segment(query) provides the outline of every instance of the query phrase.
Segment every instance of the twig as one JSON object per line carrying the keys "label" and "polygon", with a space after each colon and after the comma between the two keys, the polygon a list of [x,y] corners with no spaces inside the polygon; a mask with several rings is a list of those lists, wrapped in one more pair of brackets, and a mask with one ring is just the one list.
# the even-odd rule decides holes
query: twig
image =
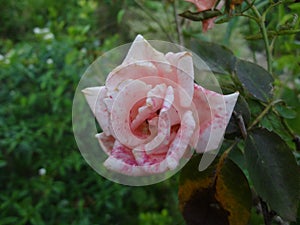
{"label": "twig", "polygon": [[248,130],[252,129],[258,122],[259,124],[259,122],[268,112],[273,105],[271,102],[268,106],[267,104],[267,107],[262,111],[260,115],[258,115],[251,125],[248,127]]}
{"label": "twig", "polygon": [[172,3],[174,15],[175,22],[176,24],[176,28],[178,37],[178,41],[180,46],[184,46],[184,40],[183,38],[181,26],[180,27],[179,19],[177,11],[176,0],[173,0]]}
{"label": "twig", "polygon": [[270,213],[268,209],[268,207],[266,203],[260,198],[260,202],[263,216],[265,224],[266,225],[271,225],[272,217],[273,217]]}
{"label": "twig", "polygon": [[245,139],[247,138],[247,131],[242,115],[234,111],[233,113],[236,119],[241,132],[244,140]]}
{"label": "twig", "polygon": [[270,102],[266,107],[256,118],[248,128],[248,131],[254,127],[268,112],[274,105],[280,102],[282,102],[282,99],[277,99],[277,100]]}

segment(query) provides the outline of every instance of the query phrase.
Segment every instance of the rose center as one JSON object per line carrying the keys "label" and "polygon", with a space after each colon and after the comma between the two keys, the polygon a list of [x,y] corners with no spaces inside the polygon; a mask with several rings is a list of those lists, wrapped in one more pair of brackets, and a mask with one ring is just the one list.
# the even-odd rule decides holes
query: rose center
{"label": "rose center", "polygon": [[153,133],[150,128],[149,125],[149,121],[156,117],[158,117],[159,113],[159,110],[157,110],[151,107],[147,106],[146,99],[145,97],[134,104],[130,111],[130,126],[132,133],[138,137],[143,139],[147,139],[151,134],[151,132]]}

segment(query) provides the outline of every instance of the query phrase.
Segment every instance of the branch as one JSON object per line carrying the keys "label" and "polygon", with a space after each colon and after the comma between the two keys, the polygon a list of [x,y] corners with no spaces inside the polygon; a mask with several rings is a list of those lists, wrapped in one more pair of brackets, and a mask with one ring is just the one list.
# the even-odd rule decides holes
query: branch
{"label": "branch", "polygon": [[176,28],[178,37],[178,41],[180,46],[184,46],[184,41],[182,33],[182,31],[179,21],[179,19],[177,11],[176,0],[173,0],[172,4],[173,8],[175,22],[176,24]]}

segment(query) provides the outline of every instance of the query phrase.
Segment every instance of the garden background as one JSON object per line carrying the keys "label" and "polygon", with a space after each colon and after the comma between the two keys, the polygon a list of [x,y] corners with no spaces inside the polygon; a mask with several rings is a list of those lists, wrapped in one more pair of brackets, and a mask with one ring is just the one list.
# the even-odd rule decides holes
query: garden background
{"label": "garden background", "polygon": [[[206,33],[201,32],[201,22],[192,22],[176,15],[188,9],[195,9],[192,5],[184,1],[165,0],[161,1],[125,0],[70,0],[66,2],[47,0],[0,0],[0,103],[0,225],[17,224],[31,224],[36,225],[49,224],[88,225],[92,224],[107,225],[129,224],[148,225],[180,225],[185,223],[180,213],[177,199],[178,185],[178,175],[161,183],[145,187],[129,187],[114,183],[99,176],[84,160],[76,146],[72,130],[72,100],[77,85],[85,70],[98,56],[118,46],[132,41],[139,32],[147,39],[163,40],[178,43],[182,41],[178,36],[178,22],[181,23],[181,32],[188,47],[191,38],[218,43],[228,47],[238,57],[256,62],[266,68],[263,42],[253,36],[255,26],[245,18],[233,18],[227,23],[217,25]],[[277,95],[282,97],[292,110],[285,111],[288,123],[300,135],[300,102],[299,98],[300,90],[300,35],[296,33],[288,36],[278,36],[274,50],[273,70],[278,74],[276,81],[281,88],[276,90]],[[298,17],[292,15],[300,12],[299,3],[288,6],[279,6],[268,18],[268,26],[299,26]],[[263,218],[253,209],[249,224],[263,224]],[[271,118],[267,118],[263,121],[266,128],[272,129],[279,125]],[[299,164],[300,154],[295,152]]]}

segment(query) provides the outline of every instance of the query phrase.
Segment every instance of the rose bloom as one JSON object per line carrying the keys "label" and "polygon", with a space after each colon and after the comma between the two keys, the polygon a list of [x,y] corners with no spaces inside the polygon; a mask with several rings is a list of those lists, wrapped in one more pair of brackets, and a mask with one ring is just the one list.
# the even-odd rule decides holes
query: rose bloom
{"label": "rose bloom", "polygon": [[[217,3],[217,0],[185,0],[192,3],[197,7],[198,11],[199,12],[207,10],[212,9],[214,8],[216,3]],[[205,32],[209,29],[212,29],[214,25],[214,22],[216,18],[212,18],[202,21],[202,28],[203,32]],[[221,0],[216,7],[216,9],[220,9],[222,8],[224,4],[224,0]]]}
{"label": "rose bloom", "polygon": [[142,36],[138,35],[132,44],[122,64],[109,73],[106,80],[105,86],[87,88],[82,91],[103,132],[96,135],[101,147],[108,157],[103,164],[109,170],[132,176],[141,176],[162,173],[177,168],[182,158],[187,157],[190,152],[195,149],[198,153],[218,149],[238,96],[238,93],[223,95],[206,89],[194,83],[194,70],[192,56],[189,52],[170,53],[164,54],[154,49]]}

